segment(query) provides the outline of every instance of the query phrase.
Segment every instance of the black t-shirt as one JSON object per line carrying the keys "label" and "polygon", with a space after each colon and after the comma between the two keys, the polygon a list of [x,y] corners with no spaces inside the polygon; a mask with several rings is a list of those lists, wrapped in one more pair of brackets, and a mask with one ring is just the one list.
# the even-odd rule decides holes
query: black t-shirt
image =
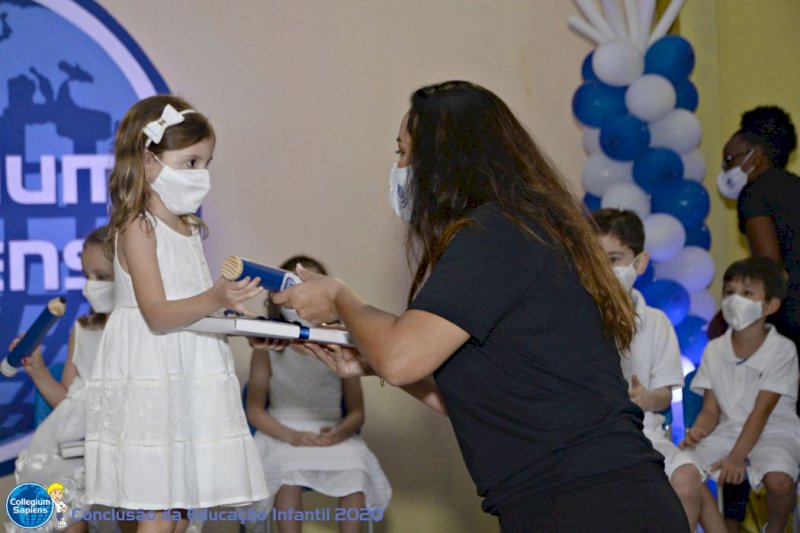
{"label": "black t-shirt", "polygon": [[[487,512],[497,513],[530,496],[598,482],[604,475],[646,463],[659,463],[663,460],[642,433],[642,411],[629,400],[620,365],[620,357],[611,340],[604,338],[600,313],[589,293],[583,288],[572,264],[547,244],[525,233],[491,203],[474,209],[470,217],[477,222],[458,231],[410,307],[438,315],[462,328],[472,337],[433,374],[442,393],[461,451]],[[545,232],[531,223],[530,228],[546,241]]]}
{"label": "black t-shirt", "polygon": [[740,194],[737,204],[740,231],[744,233],[747,220],[756,216],[766,216],[771,219],[776,230],[780,246],[780,251],[784,266],[789,275],[789,284],[787,297],[782,306],[781,315],[797,329],[800,325],[800,177],[780,169],[771,169],[754,181],[747,184]]}

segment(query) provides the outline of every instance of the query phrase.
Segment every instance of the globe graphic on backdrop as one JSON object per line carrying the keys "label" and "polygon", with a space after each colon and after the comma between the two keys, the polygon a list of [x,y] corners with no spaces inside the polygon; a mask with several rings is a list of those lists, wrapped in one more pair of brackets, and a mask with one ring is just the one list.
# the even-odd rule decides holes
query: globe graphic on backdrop
{"label": "globe graphic on backdrop", "polygon": [[[7,346],[12,339],[30,325],[51,298],[64,295],[67,299],[67,311],[42,345],[44,358],[48,365],[65,360],[67,339],[76,318],[89,310],[74,280],[81,280],[80,266],[65,264],[65,249],[70,241],[80,239],[106,220],[106,204],[91,196],[89,169],[77,171],[77,198],[66,199],[61,162],[64,155],[87,154],[111,156],[114,129],[127,109],[138,99],[167,90],[166,85],[130,36],[97,4],[89,0],[0,0],[0,173],[3,177],[0,202],[0,346]],[[0,445],[19,438],[32,430],[35,388],[24,370],[12,378],[0,378]],[[33,202],[16,201],[10,190],[8,155],[22,158],[22,186],[31,192],[43,189],[46,158],[55,161],[56,187],[53,201]],[[58,254],[56,285],[45,286],[45,261],[34,256],[20,260],[13,257],[13,243],[23,241],[47,241]],[[0,474],[6,473],[13,456],[0,457]]]}

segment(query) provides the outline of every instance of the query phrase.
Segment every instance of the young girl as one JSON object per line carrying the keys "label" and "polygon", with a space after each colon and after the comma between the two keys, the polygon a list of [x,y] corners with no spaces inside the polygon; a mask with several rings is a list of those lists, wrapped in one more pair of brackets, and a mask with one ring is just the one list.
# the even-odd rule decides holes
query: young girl
{"label": "young girl", "polygon": [[[70,334],[67,355],[60,382],[55,379],[42,359],[41,349],[37,349],[30,357],[23,359],[23,367],[32,379],[39,392],[54,410],[37,428],[28,447],[19,453],[15,467],[15,483],[33,482],[47,486],[56,480],[63,485],[63,503],[72,508],[83,506],[84,484],[84,462],[82,458],[63,459],[59,452],[59,443],[82,439],[85,434],[85,381],[91,375],[97,349],[108,314],[113,309],[113,268],[111,262],[104,256],[103,247],[106,236],[106,227],[101,227],[92,232],[85,240],[81,258],[83,271],[87,281],[83,292],[91,306],[89,314],[78,318]],[[77,520],[66,529],[71,533],[86,530],[86,522]],[[39,529],[43,531],[53,530],[54,520]]]}
{"label": "young girl", "polygon": [[86,498],[91,502],[130,509],[182,511],[183,518],[175,521],[175,513],[155,512],[139,523],[139,531],[169,531],[186,528],[185,509],[247,504],[268,497],[262,473],[253,467],[259,459],[244,416],[230,348],[224,336],[183,331],[182,327],[226,307],[248,314],[242,303],[261,292],[258,279],[229,282],[221,278],[213,283],[202,250],[201,236],[208,228],[195,214],[209,189],[209,167],[216,139],[209,121],[180,98],[162,94],[138,102],[124,115],[115,137],[115,166],[110,177],[111,214],[105,252],[114,258],[116,304],[102,338],[89,390],[86,443]]}
{"label": "young girl", "polygon": [[[253,352],[247,398],[247,414],[251,424],[258,429],[255,437],[268,487],[275,497],[258,503],[259,510],[268,511],[274,506],[280,532],[300,532],[302,522],[291,520],[289,509],[302,510],[301,490],[306,487],[325,495],[340,497],[338,508],[387,508],[391,495],[391,488],[376,458],[357,433],[364,422],[363,396],[359,376],[340,379],[321,362],[290,347],[284,350],[265,351],[257,349]],[[293,270],[299,262],[311,270],[326,275],[324,267],[314,259],[300,256],[287,260],[280,268]],[[341,531],[360,531],[360,521],[338,521]],[[277,316],[277,306],[270,306],[270,316]],[[280,313],[290,321],[293,317],[281,308]],[[347,414],[342,415],[343,405]]]}

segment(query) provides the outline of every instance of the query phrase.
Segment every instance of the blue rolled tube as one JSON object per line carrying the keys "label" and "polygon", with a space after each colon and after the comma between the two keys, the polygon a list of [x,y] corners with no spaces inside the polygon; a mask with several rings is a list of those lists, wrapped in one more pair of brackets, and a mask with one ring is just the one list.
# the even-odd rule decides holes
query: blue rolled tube
{"label": "blue rolled tube", "polygon": [[65,311],[65,300],[62,296],[52,299],[30,327],[15,347],[0,364],[0,371],[8,377],[12,377],[22,365],[22,359],[29,356],[41,343],[45,337]]}
{"label": "blue rolled tube", "polygon": [[260,285],[271,292],[279,292],[301,281],[297,275],[289,271],[263,265],[235,256],[230,256],[224,260],[221,270],[222,272],[222,277],[230,281],[238,281],[247,277],[253,278],[260,277],[261,279]]}

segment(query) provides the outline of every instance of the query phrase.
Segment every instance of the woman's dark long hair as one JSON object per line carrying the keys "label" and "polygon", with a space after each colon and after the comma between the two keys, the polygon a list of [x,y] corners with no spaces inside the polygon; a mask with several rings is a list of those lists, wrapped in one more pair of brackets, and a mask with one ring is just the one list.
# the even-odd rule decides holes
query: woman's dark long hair
{"label": "woman's dark long hair", "polygon": [[[410,254],[417,254],[419,261],[408,299],[415,294],[429,270],[433,268],[455,233],[470,221],[470,211],[483,204],[493,202],[524,231],[553,247],[574,265],[581,283],[591,296],[600,310],[605,335],[616,342],[618,349],[627,350],[635,331],[635,315],[630,298],[616,279],[596,239],[595,232],[577,200],[566,187],[565,182],[502,100],[487,89],[465,81],[450,81],[424,87],[412,94],[407,127],[411,138],[411,163],[412,175],[409,192],[413,204],[407,238],[407,248]],[[536,235],[525,220],[533,221],[547,235]]]}

